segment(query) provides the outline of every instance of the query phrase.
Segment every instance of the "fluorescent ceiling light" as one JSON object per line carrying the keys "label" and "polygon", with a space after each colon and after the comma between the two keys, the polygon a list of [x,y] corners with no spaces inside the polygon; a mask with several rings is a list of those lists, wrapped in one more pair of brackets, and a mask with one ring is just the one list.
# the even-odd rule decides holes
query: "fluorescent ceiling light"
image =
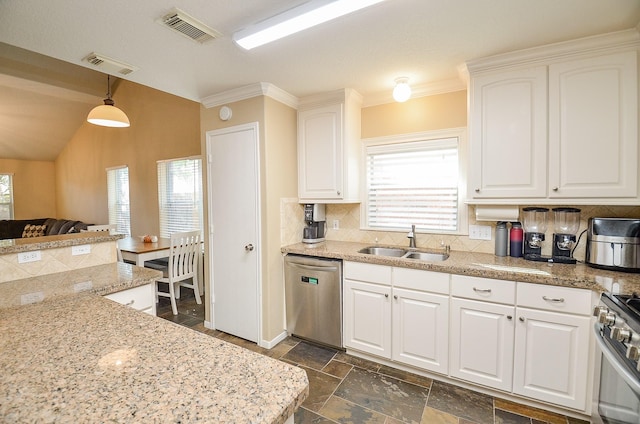
{"label": "fluorescent ceiling light", "polygon": [[252,26],[234,33],[233,38],[235,42],[245,49],[249,50],[325,22],[383,1],[385,0],[311,0],[273,17],[264,20]]}

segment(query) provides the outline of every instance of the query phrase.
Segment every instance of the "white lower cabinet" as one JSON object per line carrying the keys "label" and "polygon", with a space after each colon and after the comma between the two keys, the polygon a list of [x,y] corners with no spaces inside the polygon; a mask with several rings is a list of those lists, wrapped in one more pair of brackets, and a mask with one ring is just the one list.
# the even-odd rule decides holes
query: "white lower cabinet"
{"label": "white lower cabinet", "polygon": [[[344,267],[344,326],[344,343],[346,347],[424,369],[446,374],[448,366],[448,274],[345,262]],[[444,294],[426,292],[425,289],[440,291],[444,291]]]}
{"label": "white lower cabinet", "polygon": [[[588,392],[591,319],[589,313],[591,306],[590,297],[589,290],[570,289],[523,283],[519,283],[518,303],[532,303],[546,299],[549,307],[541,306],[547,310],[539,310],[518,306],[516,328],[514,376],[514,393],[544,401],[580,410],[585,410]],[[563,304],[568,307],[581,306],[578,315],[554,311],[563,308]],[[525,289],[537,294],[524,296]],[[553,293],[557,290],[562,290],[561,296]]]}
{"label": "white lower cabinet", "polygon": [[153,284],[147,284],[106,295],[104,297],[111,300],[129,307],[136,310],[144,312],[151,315],[156,315],[155,304],[155,293]]}

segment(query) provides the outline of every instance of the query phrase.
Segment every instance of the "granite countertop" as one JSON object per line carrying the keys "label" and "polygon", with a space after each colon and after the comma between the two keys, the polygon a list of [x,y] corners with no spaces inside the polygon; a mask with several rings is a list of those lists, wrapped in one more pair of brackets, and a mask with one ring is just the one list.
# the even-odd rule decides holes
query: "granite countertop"
{"label": "granite countertop", "polygon": [[[10,422],[188,422],[245,423],[284,423],[308,395],[308,380],[304,370],[108,300],[101,295],[148,283],[157,276],[159,272],[124,264],[110,264],[59,274],[22,280],[0,284],[0,383],[0,416]],[[45,292],[44,301],[15,307],[22,295],[34,290]]]}
{"label": "granite countertop", "polygon": [[30,251],[65,247],[77,245],[114,241],[126,237],[122,234],[110,234],[106,231],[92,231],[86,232],[29,238],[8,239],[0,240],[0,254],[6,254],[26,252]]}
{"label": "granite countertop", "polygon": [[[574,265],[527,261],[522,258],[498,257],[493,254],[451,251],[449,259],[439,262],[428,262],[419,260],[357,253],[361,249],[375,244],[333,241],[327,241],[314,245],[299,243],[283,247],[281,252],[320,257],[335,258],[352,261],[392,266],[396,266],[440,272],[506,280],[590,289],[599,292],[625,293],[640,292],[640,274],[609,271],[593,268],[583,264]],[[407,248],[402,246],[389,246]]]}

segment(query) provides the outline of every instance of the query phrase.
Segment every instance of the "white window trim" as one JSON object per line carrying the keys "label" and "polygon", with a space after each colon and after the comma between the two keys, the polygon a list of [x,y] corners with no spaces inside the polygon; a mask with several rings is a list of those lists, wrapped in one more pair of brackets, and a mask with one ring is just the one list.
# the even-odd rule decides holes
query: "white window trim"
{"label": "white window trim", "polygon": [[361,148],[361,169],[360,188],[363,200],[360,209],[360,230],[383,232],[405,232],[405,230],[389,229],[368,226],[366,211],[367,205],[366,150],[368,146],[387,145],[412,142],[433,140],[435,141],[447,138],[458,138],[458,144],[459,178],[458,183],[458,217],[459,215],[458,228],[456,231],[435,230],[420,230],[419,233],[432,234],[468,235],[468,206],[465,201],[465,197],[467,190],[467,131],[465,127],[447,129],[379,137],[362,139]]}
{"label": "white window trim", "polygon": [[15,218],[15,206],[14,185],[14,173],[6,172],[0,172],[0,174],[4,175],[8,175],[10,178],[10,201],[8,204],[10,207],[10,215],[9,219],[11,220]]}
{"label": "white window trim", "polygon": [[[105,168],[107,180],[107,191],[109,192],[109,176],[109,171],[115,171],[121,169],[127,169],[127,173],[129,173],[129,169],[128,165],[120,165],[118,166],[109,167]],[[130,188],[130,174],[129,177],[129,188],[128,186],[129,194],[129,223],[128,221],[129,232],[131,232],[131,213],[132,205],[131,207]],[[109,197],[109,193],[107,194],[107,204],[108,210],[109,224],[118,225],[118,222],[111,222],[111,215]],[[123,232],[122,229],[118,228],[118,232]],[[131,235],[130,233],[126,235]]]}

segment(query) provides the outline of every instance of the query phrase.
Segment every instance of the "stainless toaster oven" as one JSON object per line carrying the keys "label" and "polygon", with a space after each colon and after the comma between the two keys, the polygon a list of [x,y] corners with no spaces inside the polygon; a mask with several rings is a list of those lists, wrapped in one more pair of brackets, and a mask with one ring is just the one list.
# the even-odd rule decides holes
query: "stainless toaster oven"
{"label": "stainless toaster oven", "polygon": [[635,272],[640,272],[640,219],[614,218],[590,218],[588,224],[586,252],[586,263],[594,267],[618,271]]}

